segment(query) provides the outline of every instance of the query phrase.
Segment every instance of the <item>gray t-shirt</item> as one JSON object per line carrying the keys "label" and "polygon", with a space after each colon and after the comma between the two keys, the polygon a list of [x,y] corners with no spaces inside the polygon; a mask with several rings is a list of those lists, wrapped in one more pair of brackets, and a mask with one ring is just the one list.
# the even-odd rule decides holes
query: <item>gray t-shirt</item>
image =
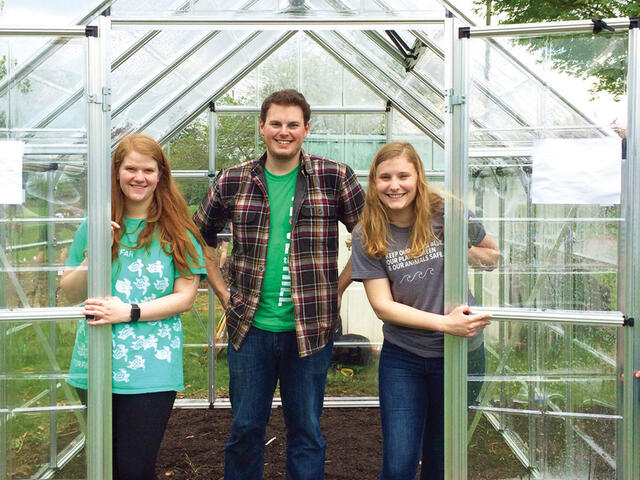
{"label": "gray t-shirt", "polygon": [[[368,256],[363,248],[361,229],[357,226],[353,234],[352,263],[352,280],[358,281],[388,277],[394,301],[425,311],[444,315],[444,237],[443,233],[444,217],[440,215],[433,219],[431,227],[437,239],[431,241],[423,255],[413,259],[407,256],[410,244],[411,227],[397,227],[391,223],[388,234],[388,253],[383,257],[377,259]],[[427,358],[438,358],[444,356],[444,336],[441,332],[405,327],[385,322],[383,328],[385,340],[416,355]],[[469,223],[469,240],[474,245],[481,243],[486,233],[481,223]],[[469,342],[469,349],[473,350],[483,342],[482,330]],[[469,291],[469,305],[476,304]]]}

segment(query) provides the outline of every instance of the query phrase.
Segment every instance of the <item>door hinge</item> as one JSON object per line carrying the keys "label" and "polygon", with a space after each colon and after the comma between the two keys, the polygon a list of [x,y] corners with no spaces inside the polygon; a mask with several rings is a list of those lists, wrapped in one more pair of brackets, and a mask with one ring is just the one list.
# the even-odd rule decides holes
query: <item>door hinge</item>
{"label": "door hinge", "polygon": [[453,112],[453,107],[455,106],[462,105],[466,103],[466,97],[463,95],[454,95],[453,89],[452,91],[451,89],[445,92],[446,99],[445,103],[446,107],[445,112],[449,113]]}
{"label": "door hinge", "polygon": [[111,89],[103,86],[101,95],[89,94],[88,97],[88,102],[91,103],[98,104],[102,105],[102,112],[109,112],[111,109]]}

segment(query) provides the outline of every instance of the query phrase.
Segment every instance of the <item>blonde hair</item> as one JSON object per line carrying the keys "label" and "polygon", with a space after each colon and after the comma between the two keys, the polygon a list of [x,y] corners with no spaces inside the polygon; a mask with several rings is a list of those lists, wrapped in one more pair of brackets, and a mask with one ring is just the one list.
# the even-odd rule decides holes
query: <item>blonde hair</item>
{"label": "blonde hair", "polygon": [[[123,138],[113,153],[111,167],[111,212],[112,220],[123,226],[126,198],[119,184],[119,169],[126,156],[133,152],[151,157],[158,165],[158,181],[143,229],[138,236],[136,249],[149,248],[155,234],[165,254],[172,256],[179,274],[183,276],[189,274],[189,266],[202,267],[197,261],[198,254],[187,232],[191,233],[203,248],[205,243],[199,231],[192,220],[186,202],[173,181],[168,158],[157,141],[147,135],[135,134]],[[124,233],[124,228],[116,230],[112,250],[112,261],[117,260],[121,239]]]}
{"label": "blonde hair", "polygon": [[437,215],[442,213],[444,208],[443,193],[432,185],[427,182],[422,162],[416,150],[410,143],[402,142],[390,142],[379,149],[373,160],[369,171],[367,187],[365,197],[365,205],[360,222],[365,250],[370,257],[378,258],[388,253],[388,242],[387,237],[390,220],[388,208],[381,201],[376,188],[376,178],[379,165],[388,160],[402,156],[412,164],[417,174],[417,190],[413,205],[414,219],[410,239],[409,257],[414,258],[423,254],[431,240],[437,239],[431,228],[431,221]]}

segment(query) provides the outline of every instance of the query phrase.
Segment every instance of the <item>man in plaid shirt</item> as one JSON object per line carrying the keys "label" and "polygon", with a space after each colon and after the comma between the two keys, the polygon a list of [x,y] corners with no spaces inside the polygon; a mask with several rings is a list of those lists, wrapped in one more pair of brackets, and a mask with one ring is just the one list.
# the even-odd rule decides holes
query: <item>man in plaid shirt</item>
{"label": "man in plaid shirt", "polygon": [[261,106],[260,127],[267,151],[261,158],[222,170],[193,217],[209,245],[217,245],[216,235],[230,219],[233,224],[233,248],[228,291],[215,264],[210,266],[212,286],[226,308],[229,349],[230,395],[234,416],[230,438],[226,446],[225,479],[249,480],[262,478],[265,434],[275,388],[278,381],[287,431],[286,475],[288,479],[324,479],[325,444],[319,425],[327,371],[331,359],[333,343],[332,334],[338,323],[340,297],[350,282],[350,262],[338,278],[337,268],[339,220],[351,231],[357,223],[364,204],[364,194],[351,168],[343,164],[309,155],[302,151],[302,144],[309,131],[310,107],[302,95],[292,89],[271,94]]}

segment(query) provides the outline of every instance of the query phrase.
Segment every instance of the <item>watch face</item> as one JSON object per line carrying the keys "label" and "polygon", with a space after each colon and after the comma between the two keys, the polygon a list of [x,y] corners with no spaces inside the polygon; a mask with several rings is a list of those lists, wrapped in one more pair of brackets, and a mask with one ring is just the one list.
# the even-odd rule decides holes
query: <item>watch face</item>
{"label": "watch face", "polygon": [[130,321],[132,323],[134,323],[138,321],[140,316],[140,309],[138,305],[136,304],[132,304],[131,306]]}

